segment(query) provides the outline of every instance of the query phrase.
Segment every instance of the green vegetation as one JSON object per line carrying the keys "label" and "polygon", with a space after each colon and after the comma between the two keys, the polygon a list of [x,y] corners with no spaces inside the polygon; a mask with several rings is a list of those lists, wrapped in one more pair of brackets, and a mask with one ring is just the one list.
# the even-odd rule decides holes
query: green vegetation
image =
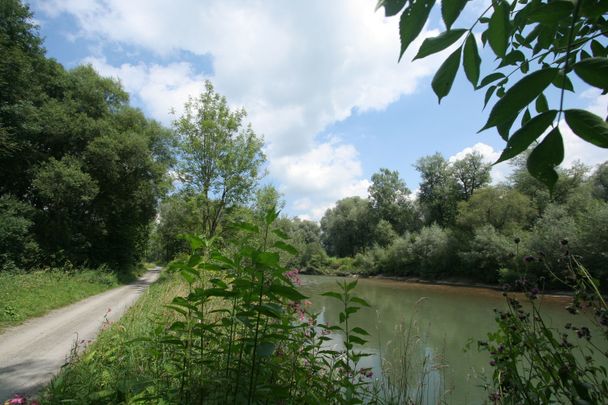
{"label": "green vegetation", "polygon": [[157,201],[166,191],[168,184],[167,169],[173,159],[170,153],[171,133],[128,105],[128,96],[116,80],[101,77],[89,66],[80,66],[68,71],[55,61],[47,58],[36,28],[31,21],[31,15],[27,7],[16,0],[6,0],[0,4],[0,271],[29,270],[48,266],[61,267],[68,262],[76,266],[93,267],[105,265],[124,273],[129,272],[145,253],[151,221],[155,218]]}
{"label": "green vegetation", "polygon": [[6,327],[20,323],[27,319],[42,315],[51,310],[80,300],[118,285],[119,281],[115,273],[111,273],[104,268],[92,270],[79,270],[53,269],[41,270],[29,273],[14,273],[0,272],[0,284],[2,288],[0,292],[0,332]]}
{"label": "green vegetation", "polygon": [[[602,42],[608,31],[608,6],[604,0],[556,1],[530,0],[495,0],[473,21],[467,21],[460,15],[468,4],[467,0],[449,0],[441,2],[441,14],[446,30],[437,36],[424,39],[414,59],[421,59],[445,50],[453,45],[457,46],[438,69],[432,81],[432,88],[439,100],[448,95],[461,65],[474,90],[485,89],[485,105],[495,98],[486,123],[480,131],[495,128],[507,144],[498,162],[510,159],[532,147],[527,159],[527,171],[553,191],[558,180],[556,169],[564,160],[564,144],[558,123],[563,119],[570,129],[582,139],[599,147],[608,148],[608,123],[602,118],[586,110],[568,109],[565,103],[566,91],[574,91],[572,78],[576,78],[605,93],[608,89],[606,70],[608,66],[608,47]],[[401,44],[399,59],[422,31],[436,2],[435,0],[379,0],[377,8],[383,7],[386,17],[400,14],[399,33]],[[480,33],[482,46],[489,46],[492,53],[486,57],[496,63],[489,74],[481,79],[481,68],[493,62],[481,63],[488,53],[479,53],[476,36]],[[560,93],[559,102],[549,104],[547,96],[553,87]],[[520,129],[515,129],[517,119],[520,118]],[[547,135],[537,144],[538,139],[548,131]],[[469,28],[455,28],[460,23]],[[519,79],[509,87],[509,81]]]}

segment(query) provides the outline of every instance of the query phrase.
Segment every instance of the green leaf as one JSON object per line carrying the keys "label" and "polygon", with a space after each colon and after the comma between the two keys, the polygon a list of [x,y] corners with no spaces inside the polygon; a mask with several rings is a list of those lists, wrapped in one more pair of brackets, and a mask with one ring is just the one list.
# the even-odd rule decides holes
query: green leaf
{"label": "green leaf", "polygon": [[505,148],[500,157],[494,164],[496,164],[512,158],[525,151],[537,138],[541,136],[544,132],[551,124],[557,115],[557,111],[551,110],[538,115],[531,119],[510,137]]}
{"label": "green leaf", "polygon": [[270,317],[279,319],[281,317],[282,311],[281,307],[279,305],[271,303],[267,303],[269,304],[263,304],[259,306],[256,307],[256,310],[260,312],[260,313]]}
{"label": "green leaf", "polygon": [[302,294],[297,290],[295,288],[278,284],[272,284],[269,289],[269,291],[276,295],[289,299],[293,301],[298,301],[307,298],[306,296]]}
{"label": "green leaf", "polygon": [[555,87],[569,91],[574,92],[574,88],[572,83],[568,77],[568,76],[564,74],[563,70],[560,70],[557,74],[552,83]]}
{"label": "green leaf", "polygon": [[321,294],[320,295],[334,298],[340,300],[342,300],[342,296],[338,293],[337,292],[329,291],[330,292],[325,292]]}
{"label": "green leaf", "polygon": [[558,71],[558,68],[546,68],[534,72],[524,77],[511,87],[500,100],[498,100],[492,109],[487,122],[481,130],[482,131],[507,121],[517,114],[544,91],[554,78]]}
{"label": "green leaf", "polygon": [[258,227],[255,225],[250,223],[244,222],[237,222],[232,224],[232,227],[237,228],[237,229],[252,233],[258,233],[259,231]]}
{"label": "green leaf", "polygon": [[401,49],[399,59],[400,60],[409,46],[418,36],[422,30],[435,3],[435,0],[411,0],[410,4],[401,15],[399,29],[400,33]]}
{"label": "green leaf", "polygon": [[278,254],[273,252],[261,252],[255,256],[255,262],[269,267],[272,267],[278,264],[280,258]]}
{"label": "green leaf", "polygon": [[527,164],[528,171],[532,176],[546,185],[552,193],[559,174],[554,169],[563,161],[564,155],[564,149],[562,137],[558,127],[555,127],[531,153],[528,159]]}
{"label": "green leaf", "polygon": [[432,88],[438,98],[438,102],[440,103],[442,98],[448,95],[450,91],[457,73],[460,62],[460,56],[461,50],[457,49],[446,59],[437,71],[431,83]]}
{"label": "green leaf", "polygon": [[497,88],[497,86],[493,85],[495,86],[490,86],[487,90],[484,99],[484,108],[486,107],[490,99],[494,93]]}
{"label": "green leaf", "polygon": [[528,21],[534,23],[539,23],[549,25],[555,25],[561,20],[569,17],[572,12],[574,7],[572,1],[562,1],[558,0],[543,4],[536,8],[528,14]]}
{"label": "green leaf", "polygon": [[359,297],[351,297],[350,301],[354,303],[357,303],[365,307],[370,307],[370,304],[365,300]]}
{"label": "green leaf", "polygon": [[467,30],[465,29],[457,29],[444,32],[435,37],[430,38],[426,38],[423,42],[414,60],[422,58],[441,51],[445,49],[457,41]]}
{"label": "green leaf", "polygon": [[505,76],[504,74],[499,72],[495,72],[490,74],[483,78],[478,88],[482,88],[487,85],[495,81],[506,77]]}
{"label": "green leaf", "polygon": [[537,97],[535,105],[537,113],[542,113],[548,111],[549,109],[547,100],[543,93],[542,93]]}
{"label": "green leaf", "polygon": [[565,118],[568,125],[576,135],[588,142],[603,148],[608,148],[608,124],[600,117],[585,110],[575,109],[565,110]]}
{"label": "green leaf", "polygon": [[345,284],[345,291],[350,291],[357,287],[358,281],[356,278],[354,281],[350,282]]}
{"label": "green leaf", "polygon": [[396,15],[402,10],[406,3],[406,0],[379,0],[376,9],[379,9],[380,7],[384,7],[386,17],[390,17]]}
{"label": "green leaf", "polygon": [[296,255],[298,254],[298,250],[294,247],[293,246],[282,241],[278,241],[274,243],[274,247],[285,251],[292,254],[292,255]]}
{"label": "green leaf", "polygon": [[469,34],[465,42],[463,53],[463,67],[466,75],[469,81],[470,81],[475,89],[479,80],[481,59],[479,55],[478,49],[477,45],[476,40],[473,34]]}
{"label": "green leaf", "polygon": [[530,121],[531,117],[530,111],[527,107],[522,117],[521,124],[521,126],[525,125],[526,123]]}
{"label": "green leaf", "polygon": [[290,238],[286,233],[279,229],[273,229],[272,232],[280,238],[284,240],[289,240]]}
{"label": "green leaf", "polygon": [[490,46],[496,55],[499,57],[505,56],[509,40],[509,5],[504,1],[499,1],[494,4],[494,11],[488,23],[487,36]]}
{"label": "green leaf", "polygon": [[593,57],[578,62],[573,67],[576,74],[585,82],[590,85],[603,90],[608,90],[608,58]]}
{"label": "green leaf", "polygon": [[353,333],[355,333],[366,336],[369,336],[369,333],[365,330],[359,327],[355,327],[350,331]]}
{"label": "green leaf", "polygon": [[497,125],[496,127],[499,134],[505,141],[509,138],[509,134],[512,127],[517,117],[517,115],[513,115],[513,116],[509,118],[509,119],[498,124]]}
{"label": "green leaf", "polygon": [[350,343],[361,345],[363,345],[368,342],[366,340],[354,335],[350,335],[349,338]]}
{"label": "green leaf", "polygon": [[273,207],[269,209],[268,209],[265,215],[265,221],[266,225],[269,225],[273,223],[279,215],[280,211],[275,209],[277,208]]}
{"label": "green leaf", "polygon": [[498,67],[500,68],[503,67],[510,65],[516,65],[519,63],[523,63],[525,60],[525,56],[522,51],[516,50],[514,50],[505,55]]}
{"label": "green leaf", "polygon": [[441,5],[441,12],[443,20],[448,30],[449,30],[464,8],[468,0],[442,0]]}
{"label": "green leaf", "polygon": [[601,43],[596,40],[592,40],[591,43],[591,47],[592,53],[594,57],[605,57],[607,53],[606,51],[606,47],[604,47]]}

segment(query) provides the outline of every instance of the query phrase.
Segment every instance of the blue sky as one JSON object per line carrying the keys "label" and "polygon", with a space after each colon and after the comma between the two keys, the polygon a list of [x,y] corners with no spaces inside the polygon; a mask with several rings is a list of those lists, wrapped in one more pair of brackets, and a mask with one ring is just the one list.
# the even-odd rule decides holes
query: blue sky
{"label": "blue sky", "polygon": [[[269,175],[264,181],[275,185],[285,196],[288,214],[316,220],[338,199],[353,195],[365,196],[371,175],[383,167],[399,171],[410,189],[417,190],[419,178],[413,166],[418,158],[438,152],[454,160],[472,150],[478,150],[489,162],[497,158],[505,144],[494,130],[476,134],[484,122],[483,92],[474,92],[461,71],[448,97],[439,106],[430,86],[432,75],[447,55],[441,54],[420,61],[410,62],[420,42],[414,43],[401,62],[397,63],[399,44],[396,18],[384,19],[382,10],[374,12],[376,0],[293,1],[183,0],[169,2],[158,0],[31,0],[30,4],[45,40],[47,53],[69,68],[89,62],[103,75],[118,78],[131,96],[132,103],[151,117],[171,126],[170,108],[179,112],[188,96],[200,93],[204,79],[209,79],[231,104],[245,107],[255,131],[265,136]],[[564,130],[567,152],[565,167],[578,158],[591,166],[608,159],[606,151],[584,143]],[[576,82],[576,95],[568,95],[567,105],[585,107],[605,116],[608,99]],[[438,13],[434,13],[422,36],[436,36],[443,28]],[[465,11],[464,20],[472,18],[488,0],[473,0]],[[494,169],[495,182],[508,175],[508,164]],[[485,74],[493,66],[485,65]]]}

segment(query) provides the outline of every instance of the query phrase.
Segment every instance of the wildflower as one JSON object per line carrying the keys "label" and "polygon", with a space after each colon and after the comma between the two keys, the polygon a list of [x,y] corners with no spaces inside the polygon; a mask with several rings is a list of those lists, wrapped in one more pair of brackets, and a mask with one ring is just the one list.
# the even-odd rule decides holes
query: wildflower
{"label": "wildflower", "polygon": [[528,255],[523,258],[523,259],[525,263],[530,263],[535,261],[535,257]]}
{"label": "wildflower", "polygon": [[568,240],[566,239],[562,239],[560,242],[562,246],[564,246],[568,245]]}
{"label": "wildflower", "polygon": [[15,394],[13,398],[6,402],[10,405],[15,405],[26,404],[27,402],[26,398],[23,396],[19,394]]}
{"label": "wildflower", "polygon": [[492,360],[489,362],[490,366],[494,366],[492,367],[496,366],[496,361],[494,360]]}
{"label": "wildflower", "polygon": [[521,240],[519,237],[515,237],[514,239],[514,243],[517,244],[519,244]]}

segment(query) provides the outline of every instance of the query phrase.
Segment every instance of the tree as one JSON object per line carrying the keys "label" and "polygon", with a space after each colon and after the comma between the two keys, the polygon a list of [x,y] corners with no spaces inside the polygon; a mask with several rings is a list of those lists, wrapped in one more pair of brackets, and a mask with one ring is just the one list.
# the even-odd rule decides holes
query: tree
{"label": "tree", "polygon": [[338,201],[335,207],[327,210],[321,220],[322,242],[328,254],[334,256],[342,257],[353,256],[358,252],[370,245],[372,240],[371,236],[373,231],[373,221],[370,214],[368,201],[358,197],[349,197]]}
{"label": "tree", "polygon": [[415,165],[416,170],[421,174],[421,180],[418,198],[425,215],[425,221],[428,225],[434,222],[442,226],[447,226],[452,224],[455,218],[457,210],[457,204],[459,199],[457,183],[451,173],[449,162],[440,154],[436,154],[418,159]]}
{"label": "tree", "polygon": [[372,183],[368,190],[371,209],[377,220],[383,220],[390,224],[397,233],[401,234],[408,230],[413,230],[417,228],[417,215],[413,205],[409,198],[411,193],[397,171],[391,171],[385,168],[381,168],[378,172],[373,174],[371,178]]}
{"label": "tree", "polygon": [[[565,91],[574,91],[571,78],[575,76],[587,84],[604,92],[608,91],[608,47],[600,41],[608,36],[608,3],[604,0],[556,1],[546,0],[494,0],[469,28],[454,28],[467,4],[467,0],[446,0],[441,2],[441,14],[447,30],[435,37],[424,39],[414,59],[420,59],[444,50],[455,44],[459,44],[438,69],[432,81],[432,87],[439,100],[448,95],[461,64],[468,79],[476,90],[485,89],[485,104],[494,97],[496,101],[482,130],[495,128],[507,144],[498,162],[517,156],[533,145],[533,150],[527,160],[527,171],[552,191],[559,176],[555,169],[564,159],[564,145],[558,124],[563,118],[573,132],[582,139],[602,148],[608,148],[608,123],[602,118],[586,110],[566,108]],[[399,32],[401,43],[400,58],[422,31],[436,0],[379,0],[378,7],[384,7],[386,17],[400,14]],[[480,81],[482,61],[476,37],[481,32],[481,44],[490,48],[499,65]],[[556,87],[560,93],[559,102],[550,103],[545,94],[551,87]],[[513,130],[518,117],[522,117],[519,129]],[[538,144],[534,144],[548,130],[548,134]],[[518,81],[509,87],[511,80]]]}
{"label": "tree", "polygon": [[597,198],[602,200],[608,203],[608,162],[605,162],[598,167],[593,174],[591,179],[593,190],[593,195]]}
{"label": "tree", "polygon": [[478,152],[473,152],[465,155],[465,157],[452,163],[452,173],[458,184],[459,189],[463,199],[468,200],[476,190],[490,183],[491,179],[490,172],[491,168],[491,164],[484,163],[482,155]]}
{"label": "tree", "polygon": [[179,166],[179,178],[185,185],[201,195],[203,200],[204,234],[209,236],[215,233],[226,208],[239,204],[245,204],[250,198],[262,173],[262,166],[266,158],[262,150],[263,142],[245,122],[246,113],[244,109],[232,111],[229,107],[225,98],[216,93],[211,83],[206,80],[204,91],[196,98],[190,98],[186,104],[183,115],[175,120],[173,125],[178,138],[178,148],[181,159]]}
{"label": "tree", "polygon": [[482,189],[477,190],[468,201],[463,201],[458,204],[458,211],[457,224],[463,229],[471,231],[486,225],[490,225],[495,229],[506,234],[515,234],[522,229],[528,228],[536,216],[536,212],[531,201],[528,197],[516,190],[510,189],[506,187],[487,187]]}

